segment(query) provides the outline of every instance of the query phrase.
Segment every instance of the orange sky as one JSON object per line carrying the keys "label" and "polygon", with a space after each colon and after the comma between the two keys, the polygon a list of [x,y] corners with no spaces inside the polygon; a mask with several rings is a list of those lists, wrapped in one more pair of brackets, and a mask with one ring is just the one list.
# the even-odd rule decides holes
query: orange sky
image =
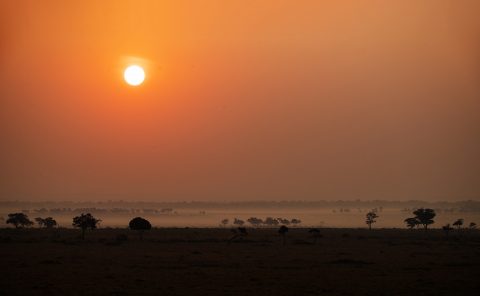
{"label": "orange sky", "polygon": [[[480,1],[412,1],[206,1],[7,1],[0,2],[0,200],[102,200],[109,199],[142,200],[409,199],[441,200],[480,199]],[[142,86],[136,88],[125,85],[121,71],[132,60],[146,67],[147,79]]]}

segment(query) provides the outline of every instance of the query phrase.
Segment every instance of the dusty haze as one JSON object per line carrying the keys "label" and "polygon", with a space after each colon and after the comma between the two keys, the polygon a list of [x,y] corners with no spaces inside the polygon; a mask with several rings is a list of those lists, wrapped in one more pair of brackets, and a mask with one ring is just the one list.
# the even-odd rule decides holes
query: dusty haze
{"label": "dusty haze", "polygon": [[[342,199],[425,200],[480,200],[480,1],[161,1],[6,1],[0,3],[0,200],[7,200],[287,200]],[[145,84],[137,88],[128,87],[122,80],[122,69],[133,60],[146,66],[147,78]]]}

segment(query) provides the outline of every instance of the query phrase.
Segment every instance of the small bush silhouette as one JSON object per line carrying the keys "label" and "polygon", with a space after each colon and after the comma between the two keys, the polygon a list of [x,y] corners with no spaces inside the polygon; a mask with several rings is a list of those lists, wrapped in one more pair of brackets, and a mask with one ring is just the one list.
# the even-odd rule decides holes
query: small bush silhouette
{"label": "small bush silhouette", "polygon": [[449,225],[451,224],[446,224],[446,225],[442,227],[442,229],[448,238],[449,235],[449,232],[454,229]]}
{"label": "small bush silhouette", "polygon": [[233,224],[239,226],[243,226],[245,222],[243,220],[236,218],[234,218]]}
{"label": "small bush silhouette", "polygon": [[282,244],[285,245],[286,243],[286,235],[289,230],[287,226],[283,225],[279,228],[278,232],[282,238]]}
{"label": "small bush silhouette", "polygon": [[33,222],[30,220],[29,219],[27,215],[23,213],[10,213],[12,214],[8,214],[8,218],[6,221],[7,224],[13,224],[15,228],[20,228],[27,227],[33,225]]}
{"label": "small bush silhouette", "polygon": [[374,211],[371,211],[366,214],[366,223],[369,227],[369,230],[371,230],[372,224],[375,223],[376,223],[376,221],[375,219],[379,217]]}
{"label": "small bush silhouette", "polygon": [[129,223],[129,227],[130,229],[138,231],[139,236],[140,240],[143,240],[143,234],[145,230],[149,230],[152,228],[151,223],[147,220],[143,218],[139,217],[135,217],[137,218],[133,218]]}
{"label": "small bush silhouette", "polygon": [[228,225],[229,221],[229,219],[225,219],[221,220],[221,224],[224,228],[225,227]]}
{"label": "small bush silhouette", "polygon": [[83,213],[79,216],[73,217],[73,221],[72,225],[81,229],[82,231],[82,239],[85,239],[85,230],[88,229],[96,229],[98,224],[101,220],[95,218],[89,213],[85,214]]}
{"label": "small bush silhouette", "polygon": [[406,226],[411,229],[412,229],[419,225],[420,225],[420,221],[417,220],[419,219],[413,218],[408,218],[403,221],[408,225]]}

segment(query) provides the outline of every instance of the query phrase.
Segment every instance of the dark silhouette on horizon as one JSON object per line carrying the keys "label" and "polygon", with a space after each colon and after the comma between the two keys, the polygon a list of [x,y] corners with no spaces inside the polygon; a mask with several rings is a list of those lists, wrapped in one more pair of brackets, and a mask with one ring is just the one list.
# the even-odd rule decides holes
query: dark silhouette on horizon
{"label": "dark silhouette on horizon", "polygon": [[370,231],[372,228],[372,224],[375,223],[376,223],[376,221],[375,219],[379,217],[374,211],[371,211],[366,214],[366,223],[368,226]]}
{"label": "dark silhouette on horizon", "polygon": [[419,224],[423,225],[426,232],[428,225],[430,225],[434,223],[434,222],[433,218],[437,215],[433,209],[425,208],[421,208],[416,210],[412,213],[416,216],[414,218],[418,220]]}
{"label": "dark silhouette on horizon", "polygon": [[141,217],[135,217],[137,218],[133,218],[129,223],[129,228],[138,232],[139,238],[141,240],[143,240],[143,234],[145,230],[149,230],[152,228],[151,223],[147,220]]}
{"label": "dark silhouette on horizon", "polygon": [[95,218],[89,213],[85,214],[83,213],[79,216],[77,216],[73,218],[72,226],[80,228],[82,231],[81,237],[84,241],[85,237],[85,233],[86,229],[96,229],[98,224],[101,220]]}
{"label": "dark silhouette on horizon", "polygon": [[48,229],[53,228],[56,226],[57,226],[57,224],[56,220],[51,217],[44,218],[38,217],[34,219],[35,220],[41,229],[43,227]]}
{"label": "dark silhouette on horizon", "polygon": [[287,234],[289,230],[287,226],[283,225],[279,228],[278,232],[282,238],[282,244],[285,245],[286,243],[286,234]]}
{"label": "dark silhouette on horizon", "polygon": [[27,215],[23,213],[11,213],[13,214],[8,214],[8,218],[6,221],[7,224],[13,224],[15,228],[22,228],[27,227],[33,225],[33,222],[29,219]]}

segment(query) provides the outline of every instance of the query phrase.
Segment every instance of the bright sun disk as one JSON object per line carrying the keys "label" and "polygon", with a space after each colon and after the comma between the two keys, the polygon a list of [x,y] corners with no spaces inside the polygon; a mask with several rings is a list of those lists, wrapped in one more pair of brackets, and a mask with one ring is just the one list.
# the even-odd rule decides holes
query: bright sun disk
{"label": "bright sun disk", "polygon": [[138,86],[138,85],[142,84],[145,78],[145,73],[142,67],[141,67],[137,65],[131,65],[126,68],[124,72],[124,78],[127,84],[134,86]]}

